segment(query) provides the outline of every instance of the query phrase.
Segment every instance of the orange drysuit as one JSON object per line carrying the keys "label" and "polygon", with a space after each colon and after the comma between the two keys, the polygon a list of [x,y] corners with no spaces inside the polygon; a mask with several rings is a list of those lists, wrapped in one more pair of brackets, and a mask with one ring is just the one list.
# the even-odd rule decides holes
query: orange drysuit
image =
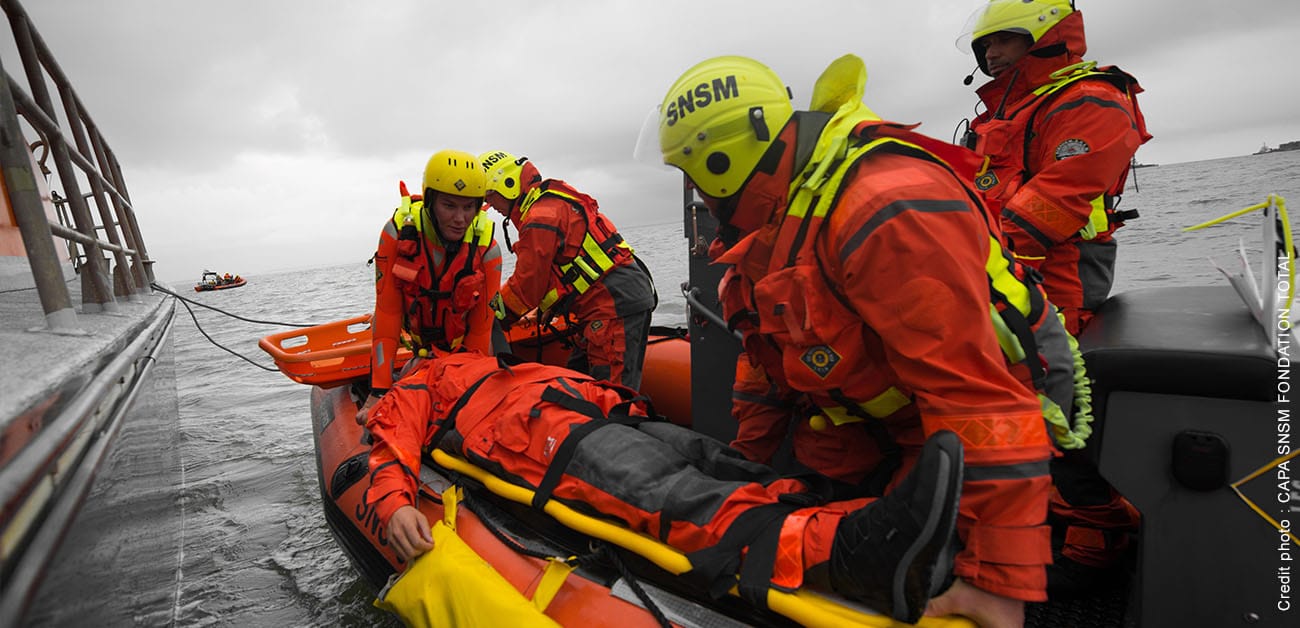
{"label": "orange drysuit", "polygon": [[[1017,257],[1040,270],[1048,297],[1064,315],[1068,332],[1078,335],[1108,296],[1113,281],[1117,244],[1112,235],[1128,213],[1117,208],[1136,149],[1151,138],[1135,96],[1143,90],[1134,78],[1115,67],[1097,68],[1084,64],[1072,73],[1061,69],[1083,62],[1086,46],[1082,13],[1074,11],[1045,33],[1021,59],[977,91],[987,110],[972,123],[968,145],[989,159],[988,169],[974,178],[992,208],[1000,207],[1004,232]],[[1069,452],[1052,464],[1055,490],[1049,510],[1065,526],[1063,555],[1086,565],[1105,566],[1115,563],[1126,546],[1125,534],[1137,531],[1138,512],[1099,476],[1094,464],[1080,452]]]}
{"label": "orange drysuit", "polygon": [[[631,389],[564,368],[533,363],[506,364],[493,357],[465,352],[434,355],[404,377],[369,413],[367,427],[375,439],[369,459],[372,480],[366,496],[384,526],[399,507],[415,504],[422,451],[434,446],[463,457],[502,478],[535,491],[534,508],[553,498],[588,513],[593,511],[688,553],[693,569],[709,585],[733,586],[743,549],[763,534],[777,534],[780,549],[773,563],[758,566],[764,591],[768,582],[787,588],[802,586],[805,569],[827,561],[836,525],[846,514],[862,506],[862,500],[821,505],[800,480],[780,477],[768,467],[751,462],[712,439],[666,421],[647,419],[644,403]],[[754,523],[770,519],[771,527]]]}
{"label": "orange drysuit", "polygon": [[460,346],[490,355],[493,318],[488,302],[501,281],[501,254],[494,237],[494,225],[484,210],[479,212],[460,242],[448,243],[438,234],[431,211],[424,211],[419,196],[406,198],[404,206],[413,208],[408,213],[399,208],[381,234],[375,258],[376,304],[372,324],[371,385],[374,390],[381,392],[391,387],[393,380],[393,363],[403,330],[408,333],[415,349],[453,349]]}
{"label": "orange drysuit", "polygon": [[[639,388],[651,313],[657,302],[650,275],[634,256],[609,219],[599,212],[596,201],[560,180],[548,179],[536,185],[542,193],[533,200],[532,195],[522,200],[523,206],[511,217],[520,235],[512,250],[516,256],[515,270],[500,291],[503,307],[518,316],[540,307],[543,318],[566,315],[579,328],[574,337],[575,349],[568,366],[604,379]],[[586,269],[600,277],[592,280]]]}
{"label": "orange drysuit", "polygon": [[[1044,565],[1051,560],[1046,519],[1051,448],[1039,404],[1030,386],[1012,374],[990,321],[990,253],[1001,256],[996,224],[968,185],[925,146],[969,158],[968,152],[885,123],[865,123],[851,133],[849,152],[886,134],[905,142],[889,142],[832,168],[831,180],[810,203],[833,198],[823,216],[784,198],[798,149],[787,149],[765,190],[761,172],[743,190],[740,205],[754,198],[778,203],[771,222],[742,238],[717,261],[732,264],[719,288],[725,319],[743,333],[746,353],[738,370],[733,409],[740,426],[733,446],[760,463],[770,461],[788,436],[795,463],[840,482],[841,495],[880,494],[886,483],[900,480],[927,436],[945,428],[960,435],[967,457],[957,530],[965,546],[957,557],[954,574],[989,592],[1031,602],[1045,599]],[[791,146],[817,131],[799,128],[817,120],[798,113],[779,138]]]}
{"label": "orange drysuit", "polygon": [[1048,297],[1065,314],[1067,330],[1077,335],[1095,310],[1107,298],[1113,281],[1117,245],[1111,236],[1127,214],[1116,209],[1137,147],[1150,139],[1135,96],[1143,90],[1134,78],[1114,67],[1093,69],[1093,64],[1084,65],[1085,42],[1082,15],[1076,10],[1039,38],[1023,57],[977,90],[986,110],[973,121],[966,144],[989,159],[987,167],[974,180],[997,216],[999,210],[1008,244],[1018,258],[1040,270]]}

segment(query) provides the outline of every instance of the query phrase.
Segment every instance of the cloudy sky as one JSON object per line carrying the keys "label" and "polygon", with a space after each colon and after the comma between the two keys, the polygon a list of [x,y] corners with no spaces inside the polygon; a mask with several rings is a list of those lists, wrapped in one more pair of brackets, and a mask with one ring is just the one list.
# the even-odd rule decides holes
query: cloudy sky
{"label": "cloudy sky", "polygon": [[[426,157],[438,149],[503,150],[531,157],[546,176],[566,179],[594,196],[620,226],[668,223],[678,218],[680,177],[631,159],[644,117],[680,73],[702,59],[721,54],[749,55],[771,66],[794,90],[796,106],[806,105],[813,81],[828,62],[845,53],[856,53],[868,63],[867,104],[888,120],[922,123],[921,131],[949,140],[958,121],[972,115],[976,97],[961,79],[975,67],[972,55],[953,44],[979,0],[747,0],[571,0],[550,3],[507,0],[488,2],[276,0],[24,0],[28,12],[118,157],[159,278],[183,283],[196,279],[203,268],[252,275],[286,269],[362,262],[371,255],[380,229],[397,202],[397,181],[419,182]],[[1239,3],[1203,0],[1078,0],[1089,30],[1090,58],[1134,73],[1147,91],[1139,99],[1155,138],[1138,152],[1139,162],[1170,163],[1242,155],[1300,137],[1300,71],[1296,70],[1294,44],[1300,34],[1300,4],[1294,0],[1257,0]],[[0,50],[7,73],[22,76],[9,36]]]}

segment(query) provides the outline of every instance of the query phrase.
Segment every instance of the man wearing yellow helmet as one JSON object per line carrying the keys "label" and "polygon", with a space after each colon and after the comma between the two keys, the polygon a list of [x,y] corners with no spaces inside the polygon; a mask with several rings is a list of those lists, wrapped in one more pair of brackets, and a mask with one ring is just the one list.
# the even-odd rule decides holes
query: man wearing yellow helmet
{"label": "man wearing yellow helmet", "polygon": [[[743,335],[744,348],[732,401],[739,432],[732,445],[751,459],[829,478],[830,498],[869,504],[862,519],[786,517],[780,539],[834,536],[835,543],[802,547],[798,563],[808,578],[792,573],[792,561],[777,561],[772,580],[790,587],[828,575],[830,587],[905,622],[917,622],[950,573],[958,578],[934,603],[993,627],[1023,623],[1023,600],[1044,600],[1044,565],[1049,559],[1046,514],[1050,446],[1038,400],[1022,371],[1039,364],[1030,339],[1017,336],[1026,352],[1016,361],[1004,357],[995,320],[1040,325],[1047,310],[996,240],[997,228],[967,180],[977,166],[973,153],[877,118],[861,101],[867,73],[861,60],[849,54],[834,62],[817,81],[809,111],[794,111],[785,84],[765,65],[744,57],[716,57],[687,70],[669,90],[659,110],[659,142],[664,162],[681,169],[720,223],[714,262],[730,265],[719,289],[724,319]],[[793,452],[793,461],[782,464],[780,449]],[[949,466],[964,450],[965,464]],[[917,455],[928,441],[930,455]]]}
{"label": "man wearing yellow helmet", "polygon": [[[1064,314],[1068,331],[1079,334],[1111,290],[1117,247],[1113,232],[1138,213],[1118,209],[1130,164],[1138,147],[1150,138],[1135,96],[1143,90],[1133,77],[1113,66],[1103,67],[1082,58],[1086,51],[1083,17],[1070,0],[994,0],[978,8],[958,44],[963,49],[968,39],[981,71],[993,78],[976,90],[986,109],[972,123],[964,143],[988,160],[974,181],[992,209],[999,210],[1007,243],[1018,259],[1040,270],[1048,297]],[[1052,462],[1055,490],[1051,507],[1052,517],[1063,524],[1064,552],[1048,570],[1051,595],[1074,592],[1103,574],[1099,569],[1117,565],[1127,544],[1127,532],[1137,531],[1137,512],[1102,479],[1091,462],[1077,449]]]}
{"label": "man wearing yellow helmet", "polygon": [[1111,234],[1136,213],[1117,210],[1129,166],[1138,147],[1150,138],[1135,97],[1142,90],[1134,78],[1114,67],[1101,67],[1082,58],[1086,50],[1082,15],[1069,0],[994,0],[978,9],[959,42],[969,41],[980,69],[993,79],[976,90],[986,110],[974,119],[964,143],[990,160],[975,182],[992,206],[1000,210],[1006,237],[1016,256],[1040,270],[1049,297],[1065,314],[1069,331],[1078,334],[1110,292],[1117,246]]}
{"label": "man wearing yellow helmet", "polygon": [[493,318],[488,302],[501,282],[501,254],[494,237],[494,225],[482,207],[487,183],[478,159],[464,151],[444,150],[434,153],[427,162],[423,178],[423,194],[410,195],[402,182],[400,206],[385,224],[375,256],[376,305],[372,323],[371,392],[356,419],[363,423],[367,411],[392,385],[394,360],[402,335],[416,354],[434,347],[447,351],[461,347],[491,355]]}
{"label": "man wearing yellow helmet", "polygon": [[510,221],[519,233],[519,241],[510,248],[517,255],[514,272],[491,302],[497,318],[506,329],[528,312],[538,309],[540,323],[565,316],[575,344],[568,367],[636,389],[640,386],[647,337],[657,297],[648,271],[608,218],[599,212],[596,200],[559,179],[543,179],[532,161],[501,151],[490,151],[479,156],[487,175],[487,202]]}

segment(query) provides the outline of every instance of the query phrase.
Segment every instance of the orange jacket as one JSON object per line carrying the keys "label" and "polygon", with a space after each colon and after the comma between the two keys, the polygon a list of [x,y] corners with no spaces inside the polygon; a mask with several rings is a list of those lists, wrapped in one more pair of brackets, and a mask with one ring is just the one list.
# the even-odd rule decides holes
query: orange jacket
{"label": "orange jacket", "polygon": [[[538,185],[544,190],[555,190],[578,200],[572,201],[559,195],[544,193],[524,210],[516,225],[520,238],[514,246],[516,261],[514,272],[500,291],[504,305],[513,312],[523,314],[542,305],[549,292],[555,291],[560,299],[573,292],[572,281],[566,279],[560,267],[580,257],[589,232],[597,243],[618,235],[614,225],[598,210],[596,201],[560,180],[548,179]],[[638,309],[627,309],[627,305],[616,306],[616,300],[624,295],[614,295],[598,280],[592,287],[581,294],[574,294],[566,311],[580,321],[614,319],[625,313],[643,311],[654,306],[651,300]],[[614,268],[634,265],[630,248],[623,247],[611,258]]]}
{"label": "orange jacket", "polygon": [[372,325],[371,383],[374,389],[387,390],[393,383],[393,362],[403,331],[414,334],[422,345],[448,349],[462,345],[471,350],[491,355],[491,331],[494,318],[488,302],[501,280],[501,252],[489,231],[487,247],[474,242],[475,225],[482,224],[488,231],[494,226],[484,213],[480,214],[449,258],[447,244],[440,239],[428,213],[422,211],[418,213],[426,222],[422,235],[417,231],[405,240],[395,220],[389,220],[381,234],[375,261],[376,283],[376,302]]}
{"label": "orange jacket", "polygon": [[[1142,89],[1134,78],[1115,68],[1102,68],[1053,92],[1034,94],[1036,90],[1061,80],[1052,74],[1082,61],[1086,48],[1081,12],[1074,11],[1045,33],[1019,61],[977,90],[986,110],[971,123],[975,151],[989,158],[988,170],[977,175],[976,182],[996,216],[1000,212],[1007,241],[1017,256],[1037,266],[1053,247],[1067,241],[1078,241],[1099,197],[1113,210],[1115,197],[1122,193],[1129,166],[1137,148],[1151,138],[1135,97]],[[1098,224],[1096,242],[1109,241],[1118,221]]]}
{"label": "orange jacket", "polygon": [[[988,591],[1024,600],[1045,599],[1044,565],[1051,560],[1046,517],[1051,448],[1036,395],[1009,370],[989,320],[990,293],[985,264],[990,252],[990,219],[971,191],[942,164],[891,150],[877,150],[860,159],[838,189],[819,192],[839,196],[825,220],[785,216],[736,243],[719,261],[734,264],[719,288],[725,317],[744,333],[746,352],[754,362],[737,376],[734,411],[740,423],[736,447],[765,462],[788,431],[792,408],[809,399],[828,417],[830,407],[862,404],[858,422],[835,423],[825,419],[816,430],[805,414],[795,416],[794,449],[798,462],[833,478],[856,485],[882,460],[893,444],[912,456],[928,435],[945,428],[959,434],[966,448],[967,473],[958,527],[966,548],[957,558],[956,574]],[[905,131],[889,133],[907,140]]]}

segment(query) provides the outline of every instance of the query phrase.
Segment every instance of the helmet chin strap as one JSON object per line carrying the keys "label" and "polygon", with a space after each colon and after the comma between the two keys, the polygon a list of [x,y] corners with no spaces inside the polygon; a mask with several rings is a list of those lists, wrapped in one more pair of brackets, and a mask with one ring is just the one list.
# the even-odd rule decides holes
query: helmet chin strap
{"label": "helmet chin strap", "polygon": [[508,216],[502,219],[501,229],[504,237],[507,250],[513,254],[515,250],[514,243],[510,236],[509,227],[511,222]]}
{"label": "helmet chin strap", "polygon": [[[501,230],[504,236],[506,247],[510,253],[514,253],[515,249],[515,244],[510,235],[509,227],[514,224],[518,230],[518,209],[526,196],[522,193],[514,199],[504,199],[509,201],[509,205],[502,211],[498,210],[503,216],[501,224]],[[505,197],[498,195],[503,200]]]}

